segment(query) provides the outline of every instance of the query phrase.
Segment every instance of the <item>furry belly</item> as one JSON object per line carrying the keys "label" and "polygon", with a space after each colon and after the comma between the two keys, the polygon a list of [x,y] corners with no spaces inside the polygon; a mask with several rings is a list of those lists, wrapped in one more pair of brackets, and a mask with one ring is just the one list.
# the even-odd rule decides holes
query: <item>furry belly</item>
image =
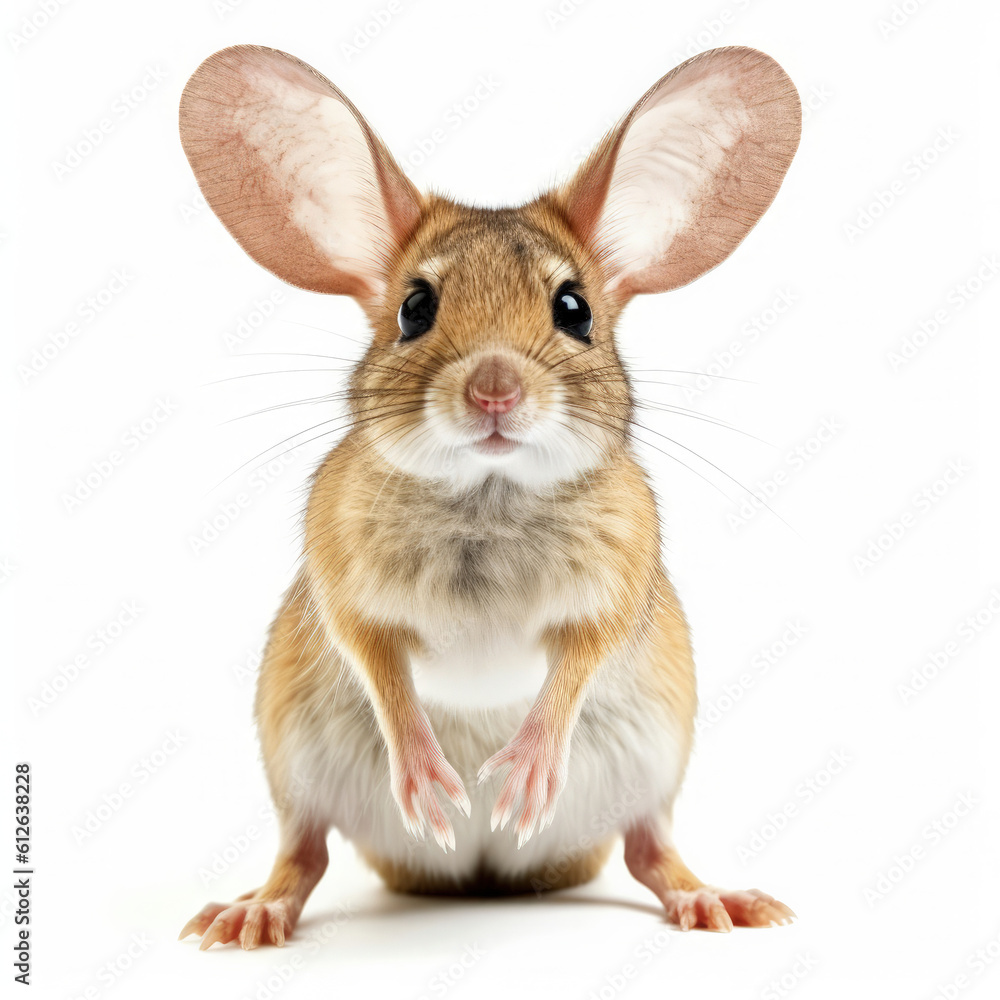
{"label": "furry belly", "polygon": [[537,643],[516,634],[501,634],[489,636],[470,635],[442,637],[428,642],[430,649],[424,656],[412,657],[411,664],[415,688],[424,706],[439,705],[451,707],[489,709],[535,698],[542,685],[547,667],[545,652]]}
{"label": "furry belly", "polygon": [[436,886],[436,891],[472,891],[484,883],[530,889],[541,873],[562,871],[575,860],[584,860],[635,820],[654,814],[677,792],[683,767],[683,738],[662,705],[643,697],[638,684],[617,671],[612,681],[595,684],[581,712],[571,745],[567,783],[558,801],[553,824],[519,849],[512,829],[490,831],[490,814],[503,777],[502,773],[479,786],[476,775],[481,764],[511,739],[531,705],[533,695],[498,708],[463,708],[430,702],[425,707],[446,756],[461,776],[472,803],[470,818],[444,803],[455,827],[456,851],[446,854],[430,839],[418,842],[407,835],[389,789],[387,759],[368,707],[362,700],[344,699],[322,734],[314,732],[298,746],[295,769],[310,811],[324,817],[359,848],[392,885]]}

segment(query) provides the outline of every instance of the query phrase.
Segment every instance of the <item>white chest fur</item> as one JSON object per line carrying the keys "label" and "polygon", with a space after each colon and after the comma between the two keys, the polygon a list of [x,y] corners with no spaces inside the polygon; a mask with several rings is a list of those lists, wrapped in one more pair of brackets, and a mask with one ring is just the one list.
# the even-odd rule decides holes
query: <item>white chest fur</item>
{"label": "white chest fur", "polygon": [[450,633],[432,638],[426,645],[425,655],[411,659],[415,687],[422,704],[460,708],[492,708],[526,700],[533,700],[542,686],[547,666],[545,653],[537,642],[515,630],[498,631],[457,626]]}

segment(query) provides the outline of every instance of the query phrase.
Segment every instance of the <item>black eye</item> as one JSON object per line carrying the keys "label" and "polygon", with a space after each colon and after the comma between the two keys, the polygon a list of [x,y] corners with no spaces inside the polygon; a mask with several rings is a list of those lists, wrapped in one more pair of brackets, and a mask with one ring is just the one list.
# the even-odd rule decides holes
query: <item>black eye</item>
{"label": "black eye", "polygon": [[437,301],[429,285],[424,282],[418,282],[415,290],[403,301],[398,312],[397,319],[402,341],[411,340],[427,332],[433,325],[437,308]]}
{"label": "black eye", "polygon": [[592,312],[586,300],[577,292],[573,290],[571,283],[566,283],[558,290],[553,303],[553,321],[556,328],[585,343],[591,343],[590,334],[593,323]]}

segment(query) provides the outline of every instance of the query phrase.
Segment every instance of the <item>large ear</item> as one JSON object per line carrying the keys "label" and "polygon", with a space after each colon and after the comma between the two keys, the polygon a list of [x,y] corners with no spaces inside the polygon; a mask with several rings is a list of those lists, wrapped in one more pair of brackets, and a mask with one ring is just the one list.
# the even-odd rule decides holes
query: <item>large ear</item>
{"label": "large ear", "polygon": [[801,107],[795,87],[780,66],[762,52],[741,46],[709,50],[683,63],[656,83],[599,145],[566,186],[554,194],[578,236],[601,256],[609,277],[607,290],[624,300],[634,294],[666,291],[692,281],[728,257],[774,199],[800,139]]}
{"label": "large ear", "polygon": [[351,102],[335,86],[306,64],[282,52],[258,46],[241,45],[222,50],[206,60],[187,82],[180,104],[180,138],[204,196],[224,225],[251,257],[285,281],[314,291],[350,295],[365,301],[375,298],[384,287],[386,264],[416,225],[421,209],[421,197]]}

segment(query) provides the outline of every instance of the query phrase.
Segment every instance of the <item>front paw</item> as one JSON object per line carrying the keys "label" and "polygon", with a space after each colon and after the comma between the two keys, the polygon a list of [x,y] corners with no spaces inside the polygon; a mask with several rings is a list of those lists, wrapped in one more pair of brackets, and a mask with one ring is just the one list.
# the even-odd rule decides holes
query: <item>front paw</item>
{"label": "front paw", "polygon": [[491,818],[491,829],[503,829],[514,818],[513,829],[518,833],[518,849],[536,832],[542,832],[553,820],[556,801],[566,782],[566,752],[564,746],[550,735],[541,724],[526,721],[510,743],[483,764],[477,776],[480,784],[501,768],[508,767],[508,772],[495,803]]}
{"label": "front paw", "polygon": [[468,817],[471,812],[471,803],[459,775],[449,763],[430,730],[417,737],[390,764],[391,792],[400,810],[404,825],[411,836],[422,841],[427,825],[437,844],[446,852],[456,846],[453,825],[441,807],[434,784],[438,785],[450,801]]}

